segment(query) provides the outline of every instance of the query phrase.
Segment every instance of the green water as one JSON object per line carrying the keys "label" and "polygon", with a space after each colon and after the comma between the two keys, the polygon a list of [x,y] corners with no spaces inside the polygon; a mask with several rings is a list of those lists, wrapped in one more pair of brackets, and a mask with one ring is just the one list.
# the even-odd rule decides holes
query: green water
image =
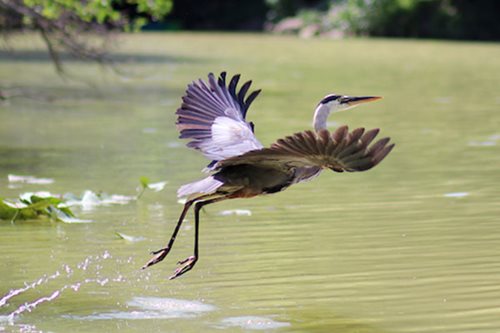
{"label": "green water", "polygon": [[[17,289],[19,293],[0,307],[0,332],[34,332],[246,332],[256,330],[283,332],[497,332],[500,328],[500,88],[500,45],[496,44],[385,40],[306,40],[274,36],[210,34],[147,34],[121,37],[117,58],[122,77],[92,64],[68,62],[68,71],[80,81],[58,79],[39,42],[30,36],[16,42],[18,54],[0,53],[0,87],[10,97],[0,104],[0,197],[13,198],[26,191],[81,194],[86,190],[133,196],[141,176],[169,183],[162,192],[147,191],[140,200],[121,205],[73,208],[77,216],[92,223],[68,224],[45,221],[0,221],[0,298]],[[207,162],[177,139],[174,114],[187,83],[210,72],[241,73],[263,91],[247,115],[256,125],[256,135],[265,144],[290,133],[309,128],[314,106],[326,93],[385,96],[383,100],[331,117],[331,125],[379,127],[398,144],[389,157],[373,170],[356,174],[325,173],[313,181],[272,196],[226,202],[206,207],[201,223],[201,258],[194,270],[174,281],[167,280],[179,260],[191,255],[193,235],[191,214],[167,260],[143,272],[139,269],[150,257],[148,252],[165,244],[182,207],[174,194],[179,185],[202,177],[200,170]],[[47,185],[8,182],[8,174],[54,179]],[[134,242],[119,239],[114,232],[142,238]],[[248,210],[242,215],[220,215],[224,210]],[[30,311],[22,309],[23,304],[32,304]]]}

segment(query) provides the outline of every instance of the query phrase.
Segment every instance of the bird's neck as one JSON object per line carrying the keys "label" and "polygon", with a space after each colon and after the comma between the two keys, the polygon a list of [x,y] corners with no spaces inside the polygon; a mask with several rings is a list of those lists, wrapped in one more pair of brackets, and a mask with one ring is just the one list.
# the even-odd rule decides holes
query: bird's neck
{"label": "bird's neck", "polygon": [[318,132],[323,129],[326,129],[327,125],[327,119],[331,111],[331,107],[325,104],[320,104],[316,109],[314,114],[313,121],[313,126],[315,131]]}

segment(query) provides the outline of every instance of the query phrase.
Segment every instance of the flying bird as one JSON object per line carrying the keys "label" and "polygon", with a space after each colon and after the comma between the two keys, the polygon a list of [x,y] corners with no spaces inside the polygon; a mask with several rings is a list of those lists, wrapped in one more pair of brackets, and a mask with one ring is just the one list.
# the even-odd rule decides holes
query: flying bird
{"label": "flying bird", "polygon": [[171,250],[184,219],[190,207],[194,205],[195,228],[194,233],[194,254],[179,262],[178,267],[170,279],[177,278],[193,268],[199,257],[199,219],[200,210],[203,206],[228,199],[245,198],[282,191],[291,185],[312,179],[326,169],[338,172],[351,172],[368,170],[380,163],[394,147],[389,138],[383,138],[372,144],[380,129],[367,130],[360,128],[349,131],[347,126],[341,126],[332,132],[326,130],[327,118],[330,113],[349,109],[359,104],[381,99],[375,96],[354,97],[335,94],[330,94],[321,99],[315,110],[313,118],[313,130],[306,130],[278,140],[266,149],[255,136],[253,123],[246,121],[246,114],[251,104],[261,91],[257,90],[247,94],[251,85],[251,80],[238,87],[239,74],[233,76],[229,82],[226,81],[226,73],[222,72],[217,79],[211,72],[207,81],[200,79],[189,84],[177,114],[176,126],[180,133],[180,138],[189,139],[187,146],[199,151],[211,161],[204,170],[210,174],[206,178],[181,186],[178,190],[178,196],[187,198],[175,228],[166,247],[151,253],[155,255],[144,265],[143,269],[158,263],[164,259]]}

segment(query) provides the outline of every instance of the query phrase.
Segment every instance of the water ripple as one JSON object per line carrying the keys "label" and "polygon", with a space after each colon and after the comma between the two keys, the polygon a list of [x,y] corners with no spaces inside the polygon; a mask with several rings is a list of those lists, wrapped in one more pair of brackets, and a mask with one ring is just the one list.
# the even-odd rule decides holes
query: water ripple
{"label": "water ripple", "polygon": [[271,319],[263,317],[251,316],[239,316],[237,317],[230,317],[226,318],[221,321],[221,327],[229,328],[232,327],[239,327],[248,330],[267,330],[280,328],[285,327],[289,327],[291,323],[275,321]]}
{"label": "water ripple", "polygon": [[163,319],[186,318],[192,318],[205,313],[216,310],[215,306],[198,301],[169,298],[149,297],[135,297],[130,301],[126,305],[137,309],[129,311],[120,311],[100,313],[84,316],[80,316],[72,315],[65,317],[78,320],[107,320],[124,319],[128,320],[145,319]]}

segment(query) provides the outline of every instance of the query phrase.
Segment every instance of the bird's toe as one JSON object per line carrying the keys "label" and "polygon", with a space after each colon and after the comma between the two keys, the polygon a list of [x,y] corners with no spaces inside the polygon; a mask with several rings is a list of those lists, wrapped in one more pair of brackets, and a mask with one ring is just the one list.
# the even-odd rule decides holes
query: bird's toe
{"label": "bird's toe", "polygon": [[193,268],[197,261],[197,257],[195,256],[191,256],[177,263],[180,265],[182,265],[175,270],[173,275],[169,277],[170,281],[184,274]]}
{"label": "bird's toe", "polygon": [[156,251],[154,251],[151,253],[155,256],[149,260],[142,268],[143,269],[145,269],[160,262],[166,257],[170,250],[169,248],[164,248]]}

